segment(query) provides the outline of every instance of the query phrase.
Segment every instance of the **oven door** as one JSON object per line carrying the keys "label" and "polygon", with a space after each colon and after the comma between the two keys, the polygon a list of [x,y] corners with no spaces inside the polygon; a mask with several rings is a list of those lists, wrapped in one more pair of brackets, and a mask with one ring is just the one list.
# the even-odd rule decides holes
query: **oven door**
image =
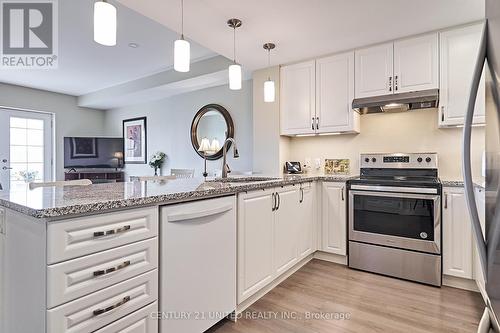
{"label": "oven door", "polygon": [[[441,254],[441,201],[439,195],[409,193],[366,191],[350,190],[349,195],[349,240],[430,253]],[[430,189],[424,189],[426,193]]]}

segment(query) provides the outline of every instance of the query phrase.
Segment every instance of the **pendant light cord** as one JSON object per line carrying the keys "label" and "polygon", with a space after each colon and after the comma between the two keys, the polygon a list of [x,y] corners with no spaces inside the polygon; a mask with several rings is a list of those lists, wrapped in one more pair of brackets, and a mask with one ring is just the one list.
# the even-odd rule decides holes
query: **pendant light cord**
{"label": "pendant light cord", "polygon": [[236,63],[236,25],[233,29],[233,62]]}
{"label": "pendant light cord", "polygon": [[184,40],[184,33],[183,35],[184,27],[184,0],[181,0],[181,39]]}

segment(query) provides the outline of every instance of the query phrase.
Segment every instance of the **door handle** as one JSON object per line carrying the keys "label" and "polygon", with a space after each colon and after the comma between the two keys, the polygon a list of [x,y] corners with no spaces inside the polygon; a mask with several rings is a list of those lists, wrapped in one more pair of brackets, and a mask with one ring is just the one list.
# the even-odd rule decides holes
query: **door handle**
{"label": "door handle", "polygon": [[2,166],[2,170],[9,170],[14,169],[12,167],[8,167],[4,166],[3,168]]}
{"label": "door handle", "polygon": [[276,193],[272,193],[272,211],[275,211],[276,209]]}
{"label": "door handle", "polygon": [[345,187],[342,187],[341,192],[341,197],[342,201],[345,201],[344,194]]}
{"label": "door handle", "polygon": [[441,121],[444,122],[445,120],[445,114],[444,110],[445,112],[445,107],[443,106],[441,106]]}
{"label": "door handle", "polygon": [[398,91],[398,75],[396,75],[394,79],[395,91]]}
{"label": "door handle", "polygon": [[276,193],[277,199],[277,205],[276,210],[279,210],[280,206],[280,197],[279,193]]}
{"label": "door handle", "polygon": [[393,76],[389,77],[389,81],[387,82],[389,82],[388,89],[389,92],[392,92],[392,77]]}
{"label": "door handle", "polygon": [[[462,164],[466,202],[471,220],[472,228],[476,242],[483,275],[486,282],[488,270],[488,255],[486,245],[481,227],[479,216],[475,200],[474,189],[472,178],[471,155],[471,137],[473,118],[475,109],[475,105],[484,64],[486,59],[486,32],[487,26],[485,23],[482,34],[478,56],[475,66],[474,73],[469,95],[463,131]],[[496,247],[491,246],[490,249],[496,252]],[[497,106],[498,109],[498,100],[496,100]]]}
{"label": "door handle", "polygon": [[301,194],[300,198],[299,203],[303,203],[304,196],[304,192],[302,187],[300,190],[300,196]]}
{"label": "door handle", "polygon": [[311,124],[311,128],[314,132],[315,127],[315,123],[313,122],[315,122],[315,118],[313,116]]}
{"label": "door handle", "polygon": [[128,225],[115,229],[104,231],[94,232],[94,235],[93,233],[94,238],[102,237],[106,236],[120,234],[128,231],[132,228],[131,227],[130,225]]}
{"label": "door handle", "polygon": [[4,163],[7,163],[9,161],[6,159],[2,159],[3,164]]}
{"label": "door handle", "polygon": [[445,193],[445,199],[444,208],[447,209],[448,209],[448,195],[449,194]]}
{"label": "door handle", "polygon": [[319,130],[319,117],[316,117],[316,129]]}
{"label": "door handle", "polygon": [[102,270],[98,270],[93,272],[93,276],[95,277],[104,275],[120,270],[130,266],[131,263],[130,260],[128,260],[117,266],[109,268]]}

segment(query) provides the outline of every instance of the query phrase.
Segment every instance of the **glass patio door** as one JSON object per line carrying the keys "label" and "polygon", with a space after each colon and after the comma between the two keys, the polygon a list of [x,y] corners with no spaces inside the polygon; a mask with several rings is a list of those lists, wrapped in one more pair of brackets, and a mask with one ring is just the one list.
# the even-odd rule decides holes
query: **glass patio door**
{"label": "glass patio door", "polygon": [[47,113],[24,111],[0,108],[0,186],[4,189],[14,189],[17,187],[25,187],[27,183],[34,181],[53,181],[53,148],[52,115]]}

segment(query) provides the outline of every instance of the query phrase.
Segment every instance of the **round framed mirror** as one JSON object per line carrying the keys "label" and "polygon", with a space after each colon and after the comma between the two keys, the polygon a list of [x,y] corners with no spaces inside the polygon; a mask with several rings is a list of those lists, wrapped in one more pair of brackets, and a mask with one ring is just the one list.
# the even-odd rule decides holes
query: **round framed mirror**
{"label": "round framed mirror", "polygon": [[196,114],[191,125],[191,141],[193,147],[199,156],[205,157],[209,160],[217,160],[223,156],[222,146],[227,138],[234,138],[234,125],[231,117],[228,111],[223,106],[216,104],[208,104],[200,109]]}

